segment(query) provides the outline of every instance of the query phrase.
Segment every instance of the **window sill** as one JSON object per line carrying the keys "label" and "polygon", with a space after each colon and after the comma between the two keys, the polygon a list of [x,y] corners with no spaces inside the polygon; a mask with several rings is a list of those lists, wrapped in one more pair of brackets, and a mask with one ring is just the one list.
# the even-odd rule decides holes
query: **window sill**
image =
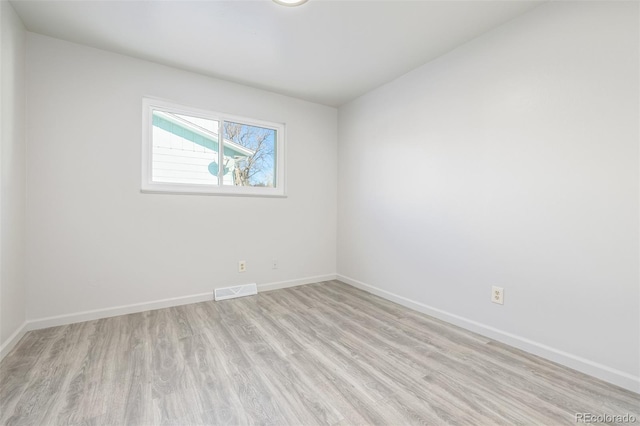
{"label": "window sill", "polygon": [[281,190],[273,188],[235,187],[231,186],[223,187],[202,187],[189,185],[157,184],[148,184],[141,188],[140,193],[157,194],[186,195],[199,195],[222,196],[245,197],[280,198],[287,198],[287,194]]}

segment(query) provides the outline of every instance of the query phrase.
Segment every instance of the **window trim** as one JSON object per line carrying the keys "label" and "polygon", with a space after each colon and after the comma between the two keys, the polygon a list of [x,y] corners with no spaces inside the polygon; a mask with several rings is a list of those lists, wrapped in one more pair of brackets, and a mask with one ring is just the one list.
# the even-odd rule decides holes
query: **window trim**
{"label": "window trim", "polygon": [[[148,193],[193,194],[264,197],[286,197],[285,150],[286,146],[285,124],[265,121],[181,105],[174,102],[151,97],[142,97],[142,145],[141,178],[141,192]],[[276,141],[274,141],[276,149],[276,186],[272,188],[228,185],[220,184],[220,174],[218,185],[204,184],[192,184],[157,182],[152,181],[152,162],[153,158],[152,129],[152,110],[158,110],[173,113],[219,121],[219,136],[224,121],[257,126],[276,131]],[[222,157],[224,149],[224,141],[218,145],[219,156]]]}

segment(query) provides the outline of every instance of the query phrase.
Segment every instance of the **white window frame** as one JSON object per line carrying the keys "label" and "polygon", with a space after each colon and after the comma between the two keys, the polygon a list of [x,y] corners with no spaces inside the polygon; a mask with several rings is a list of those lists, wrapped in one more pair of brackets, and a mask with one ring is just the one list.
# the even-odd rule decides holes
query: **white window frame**
{"label": "white window frame", "polygon": [[[267,197],[286,197],[285,150],[285,123],[275,123],[185,106],[168,101],[144,96],[142,104],[142,170],[141,191],[153,193],[196,194]],[[224,121],[257,126],[276,131],[276,140],[274,141],[276,150],[276,186],[272,188],[228,185],[222,185],[224,168],[219,166],[218,179],[218,185],[208,184],[191,184],[156,182],[152,181],[152,164],[153,150],[152,114],[153,110],[157,110],[218,121],[219,142],[218,153],[218,164],[223,164],[222,158],[224,153],[223,130]]]}

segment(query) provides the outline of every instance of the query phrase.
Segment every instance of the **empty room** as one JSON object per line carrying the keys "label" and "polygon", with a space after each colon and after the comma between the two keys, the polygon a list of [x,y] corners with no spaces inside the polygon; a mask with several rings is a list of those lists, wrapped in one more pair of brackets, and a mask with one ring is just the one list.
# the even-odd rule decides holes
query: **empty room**
{"label": "empty room", "polygon": [[379,0],[0,0],[0,188],[0,425],[521,425],[640,424],[640,5],[639,1]]}

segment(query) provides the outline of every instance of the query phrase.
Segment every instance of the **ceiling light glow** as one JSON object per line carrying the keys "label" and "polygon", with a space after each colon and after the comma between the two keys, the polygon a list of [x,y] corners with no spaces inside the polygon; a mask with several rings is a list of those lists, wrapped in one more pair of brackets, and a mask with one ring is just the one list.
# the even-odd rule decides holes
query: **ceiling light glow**
{"label": "ceiling light glow", "polygon": [[276,3],[285,6],[298,6],[302,4],[307,2],[309,0],[272,0]]}

